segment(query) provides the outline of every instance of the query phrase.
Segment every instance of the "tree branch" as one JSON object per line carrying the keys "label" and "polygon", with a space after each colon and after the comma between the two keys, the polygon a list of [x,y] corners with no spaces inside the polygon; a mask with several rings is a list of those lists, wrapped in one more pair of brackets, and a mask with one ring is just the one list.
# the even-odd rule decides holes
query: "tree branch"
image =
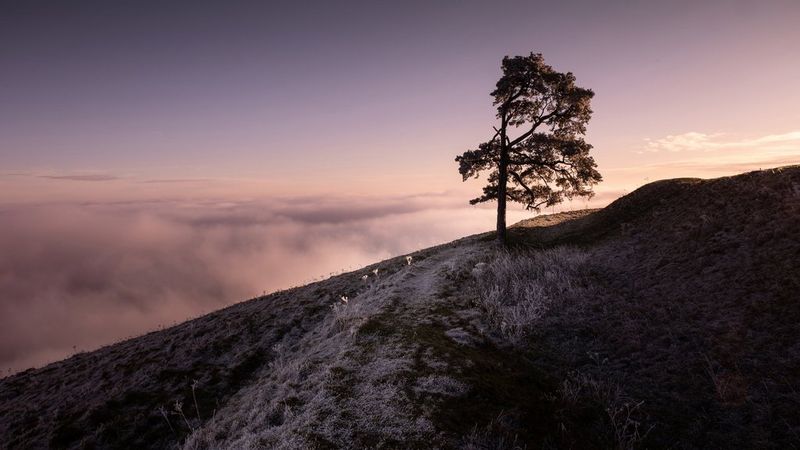
{"label": "tree branch", "polygon": [[508,172],[516,181],[519,184],[527,191],[529,195],[535,197],[535,195],[532,191],[524,182],[520,176],[516,171],[509,170]]}
{"label": "tree branch", "polygon": [[540,117],[534,122],[533,126],[529,130],[518,137],[509,143],[509,146],[512,147],[525,139],[534,133],[537,128],[543,123],[559,114],[558,107],[550,113]]}

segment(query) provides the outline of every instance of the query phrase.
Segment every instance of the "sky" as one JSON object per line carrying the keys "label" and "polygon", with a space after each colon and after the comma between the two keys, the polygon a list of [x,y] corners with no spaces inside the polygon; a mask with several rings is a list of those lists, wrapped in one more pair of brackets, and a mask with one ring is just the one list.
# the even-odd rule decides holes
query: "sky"
{"label": "sky", "polygon": [[[501,57],[540,52],[556,70],[574,72],[578,85],[595,90],[587,136],[603,179],[592,202],[577,201],[562,208],[600,207],[652,180],[680,177],[714,177],[800,162],[800,3],[793,1],[467,1],[342,2],[5,0],[0,5],[0,365],[10,373],[198,315],[243,299],[493,227],[492,204],[482,208],[466,205],[480,191],[481,179],[462,182],[453,157],[491,137],[496,123],[489,93],[499,77]],[[530,215],[514,208],[510,222]]]}

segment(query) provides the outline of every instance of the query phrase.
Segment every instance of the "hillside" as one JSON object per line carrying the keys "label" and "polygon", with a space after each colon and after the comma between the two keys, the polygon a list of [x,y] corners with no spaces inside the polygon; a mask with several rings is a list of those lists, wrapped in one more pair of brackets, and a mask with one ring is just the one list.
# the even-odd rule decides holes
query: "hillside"
{"label": "hillside", "polygon": [[800,165],[710,180],[680,179],[650,183],[604,208],[543,216],[519,223],[510,229],[511,251],[497,249],[491,234],[476,235],[414,253],[410,264],[401,256],[319,282],[243,302],[194,320],[0,380],[0,448],[488,448],[800,448],[800,241]]}

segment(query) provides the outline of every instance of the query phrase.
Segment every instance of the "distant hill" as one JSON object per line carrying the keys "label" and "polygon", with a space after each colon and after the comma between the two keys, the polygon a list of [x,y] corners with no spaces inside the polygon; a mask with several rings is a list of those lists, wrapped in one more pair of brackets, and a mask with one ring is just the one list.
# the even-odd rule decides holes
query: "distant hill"
{"label": "distant hill", "polygon": [[246,301],[188,322],[0,380],[0,448],[469,448],[473,449],[556,448],[800,448],[800,234],[800,165],[710,180],[682,179],[653,182],[601,209],[540,216],[510,228],[511,250],[497,249],[491,234],[476,235],[414,253],[409,264],[404,255],[319,282]]}

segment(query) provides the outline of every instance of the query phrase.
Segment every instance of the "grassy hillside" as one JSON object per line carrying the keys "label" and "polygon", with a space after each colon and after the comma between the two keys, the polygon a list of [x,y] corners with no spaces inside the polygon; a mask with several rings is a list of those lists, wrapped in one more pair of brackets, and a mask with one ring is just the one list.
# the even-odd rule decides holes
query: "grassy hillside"
{"label": "grassy hillside", "polygon": [[800,444],[800,307],[797,296],[800,291],[800,166],[711,180],[683,179],[651,183],[604,208],[538,217],[511,228],[511,250],[497,249],[490,234],[473,236],[412,254],[411,264],[401,257],[313,284],[244,302],[186,323],[0,380],[0,448],[19,448],[797,448]]}

